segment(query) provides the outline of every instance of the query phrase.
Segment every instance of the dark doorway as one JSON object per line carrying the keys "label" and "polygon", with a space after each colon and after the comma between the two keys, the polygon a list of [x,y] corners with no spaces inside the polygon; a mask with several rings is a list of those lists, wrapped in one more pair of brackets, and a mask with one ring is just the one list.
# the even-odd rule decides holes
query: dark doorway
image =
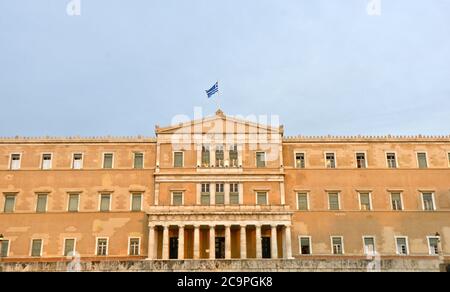
{"label": "dark doorway", "polygon": [[169,248],[169,258],[172,259],[178,259],[178,238],[176,237],[172,237],[171,239],[170,237]]}
{"label": "dark doorway", "polygon": [[270,237],[262,237],[262,257],[265,258],[271,258],[271,242]]}
{"label": "dark doorway", "polygon": [[215,255],[216,259],[224,259],[225,257],[225,238],[223,237],[216,237],[215,240]]}

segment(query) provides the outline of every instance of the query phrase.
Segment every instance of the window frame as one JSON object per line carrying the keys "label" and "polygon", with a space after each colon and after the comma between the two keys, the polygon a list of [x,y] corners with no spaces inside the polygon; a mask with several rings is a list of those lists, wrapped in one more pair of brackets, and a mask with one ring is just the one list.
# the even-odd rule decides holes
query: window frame
{"label": "window frame", "polygon": [[[95,254],[95,256],[100,257],[104,257],[109,256],[109,237],[96,237]],[[106,251],[105,255],[99,255],[99,240],[104,240],[102,239],[106,240]]]}
{"label": "window frame", "polygon": [[[16,209],[17,195],[19,194],[15,193],[3,193],[4,200],[3,201],[3,214],[10,214],[15,213]],[[5,211],[6,207],[7,196],[8,197],[14,197],[14,201],[12,211],[8,211],[8,212]]]}
{"label": "window frame", "polygon": [[[307,168],[306,157],[306,151],[298,150],[294,150],[294,168],[297,169],[305,169]],[[303,154],[304,166],[305,167],[297,167],[297,154]]]}
{"label": "window frame", "polygon": [[[399,163],[398,155],[396,151],[385,151],[385,155],[386,167],[389,169],[396,169],[400,168]],[[389,163],[388,154],[394,154],[395,158],[395,162],[396,166],[395,168],[389,166]]]}
{"label": "window frame", "polygon": [[[267,166],[267,153],[264,151],[256,151],[255,154],[255,167],[258,168],[266,168]],[[258,166],[258,154],[263,154],[263,166]]]}
{"label": "window frame", "polygon": [[[134,192],[130,192],[130,212],[142,212],[143,210],[143,193],[141,192],[137,192],[138,191]],[[138,195],[140,198],[140,205],[139,210],[133,210],[133,200],[135,195]]]}
{"label": "window frame", "polygon": [[[183,168],[185,164],[184,157],[184,151],[173,151],[172,154],[172,163],[173,161],[172,166],[174,168]],[[176,166],[175,163],[175,156],[177,153],[181,153],[181,166]]]}
{"label": "window frame", "polygon": [[[295,192],[296,196],[296,211],[305,212],[310,211],[310,200],[309,192],[305,191],[297,191]],[[305,210],[300,210],[299,207],[300,207],[299,200],[299,195],[302,194],[306,195],[307,204],[306,208],[308,208]]]}
{"label": "window frame", "polygon": [[[43,152],[42,154],[41,152],[40,163],[40,169],[43,170],[49,170],[53,169],[53,153],[49,152]],[[48,168],[44,168],[44,160],[45,162],[44,157],[46,155],[50,155],[50,164]]]}
{"label": "window frame", "polygon": [[[185,204],[185,200],[184,191],[179,191],[173,190],[175,191],[171,191],[171,206],[184,206]],[[174,205],[174,194],[176,193],[180,193],[181,195],[182,202],[181,205]]]}
{"label": "window frame", "polygon": [[[105,169],[114,169],[115,161],[115,156],[114,152],[103,152],[102,155],[102,167],[100,168]],[[111,168],[106,168],[105,165],[105,156],[110,154],[112,155]]]}
{"label": "window frame", "polygon": [[[363,246],[363,254],[367,256],[373,256],[377,254],[377,248],[376,237],[372,235],[364,235],[362,236]],[[373,254],[369,254],[366,249],[366,244],[365,239],[368,239],[371,238],[373,239],[373,243],[374,247]]]}
{"label": "window frame", "polygon": [[[106,212],[111,212],[112,200],[112,192],[100,192],[99,195],[99,200],[98,211],[104,213],[102,212],[108,213]],[[102,196],[106,195],[104,196],[109,195],[109,205],[108,210],[104,211],[101,210],[102,200]]]}
{"label": "window frame", "polygon": [[[84,167],[84,153],[80,152],[73,152],[72,154],[71,165],[71,169],[74,170],[82,170]],[[81,155],[81,163],[80,168],[75,168],[75,155]]]}
{"label": "window frame", "polygon": [[[31,258],[42,258],[43,256],[44,239],[40,238],[31,238],[30,245],[30,249],[29,254]],[[41,241],[40,251],[39,252],[39,256],[33,256],[33,245],[34,241],[36,241],[39,240]]]}
{"label": "window frame", "polygon": [[[331,254],[335,256],[338,256],[345,255],[345,248],[344,241],[344,237],[339,235],[332,235],[330,236],[331,248]],[[334,246],[333,239],[336,238],[340,238],[341,242],[341,247],[342,253],[338,254],[334,253]]]}
{"label": "window frame", "polygon": [[[303,235],[299,235],[298,237],[299,247],[299,254],[303,256],[309,256],[313,255],[312,238],[312,236]],[[309,242],[309,254],[304,254],[302,251],[302,245],[301,241],[303,238],[307,238]]]}
{"label": "window frame", "polygon": [[[144,151],[133,151],[133,169],[144,169],[145,167],[145,155]],[[142,166],[141,168],[137,168],[136,165],[136,154],[141,154],[142,156]],[[114,167],[114,162],[113,164]],[[114,159],[112,160],[114,161]]]}
{"label": "window frame", "polygon": [[[328,169],[336,169],[338,168],[337,159],[337,155],[336,151],[324,151],[324,156],[325,168]],[[329,154],[333,154],[334,160],[334,167],[328,167],[327,164],[327,155]]]}
{"label": "window frame", "polygon": [[[416,161],[416,165],[418,169],[426,169],[430,168],[428,155],[427,151],[415,151]],[[425,155],[425,159],[426,167],[420,167],[419,156],[419,154],[423,154]]]}
{"label": "window frame", "polygon": [[449,169],[450,167],[450,151],[447,151],[446,153],[447,157],[446,158]]}
{"label": "window frame", "polygon": [[[433,191],[421,191],[420,194],[422,205],[422,211],[428,212],[432,212],[437,211],[437,209],[435,197],[435,192]],[[433,206],[432,210],[427,210],[425,209],[425,205],[424,194],[431,194],[432,202],[432,206]]]}
{"label": "window frame", "polygon": [[[356,168],[359,169],[367,169],[368,167],[368,158],[367,151],[355,151],[355,158]],[[358,165],[358,156],[359,154],[363,154],[364,156],[364,166],[363,168],[359,168]]]}
{"label": "window frame", "polygon": [[[128,256],[141,256],[141,237],[131,236],[129,236],[128,239]],[[138,254],[136,255],[132,255],[131,252],[131,240],[135,240],[137,239],[138,241]]]}
{"label": "window frame", "polygon": [[[80,193],[76,192],[68,192],[67,195],[68,200],[67,201],[67,212],[72,213],[78,213],[80,210]],[[70,197],[76,195],[78,198],[77,203],[77,207],[76,211],[71,211],[70,208]]]}
{"label": "window frame", "polygon": [[[41,214],[43,213],[47,213],[48,211],[48,205],[49,197],[49,193],[47,193],[41,192],[43,193],[38,192],[34,194],[36,195],[35,213]],[[44,211],[40,211],[38,210],[39,204],[39,197],[41,196],[45,196],[45,209]]]}
{"label": "window frame", "polygon": [[[233,206],[240,205],[240,197],[241,195],[239,189],[240,191],[239,183],[237,182],[229,182],[229,205],[235,205]],[[237,201],[236,203],[232,202],[232,195],[237,195]],[[232,185],[236,185],[237,189],[237,191],[232,191],[233,188]]]}
{"label": "window frame", "polygon": [[[360,211],[369,212],[374,210],[373,206],[372,197],[372,192],[370,191],[358,191],[358,195]],[[364,194],[368,194],[369,198],[369,209],[367,210],[363,210],[362,205],[361,195],[363,195]]]}
{"label": "window frame", "polygon": [[[342,210],[341,199],[341,192],[339,191],[327,191],[326,194],[327,194],[328,210],[329,211],[340,211]],[[337,194],[338,199],[338,203],[339,205],[337,210],[331,209],[330,195],[332,194]]]}
{"label": "window frame", "polygon": [[[405,210],[404,202],[403,197],[403,192],[401,191],[389,191],[390,197],[390,199],[391,211],[400,212]],[[395,210],[393,204],[393,194],[399,194],[400,198],[401,209],[399,210]]]}
{"label": "window frame", "polygon": [[[255,193],[255,205],[258,206],[268,206],[269,204],[269,191],[265,190],[256,190]],[[264,204],[259,204],[258,201],[258,193],[265,193],[265,197],[266,203]]]}
{"label": "window frame", "polygon": [[[401,256],[409,256],[410,254],[409,245],[409,241],[408,236],[394,236],[395,240],[396,250],[396,255]],[[397,240],[399,239],[405,239],[406,249],[406,254],[402,254],[399,250],[398,244]]]}
{"label": "window frame", "polygon": [[[429,256],[439,256],[440,254],[439,247],[440,239],[441,241],[440,237],[434,236],[427,236],[428,253]],[[438,249],[437,253],[432,253],[431,244],[430,240],[432,239],[436,239],[437,241],[437,249]]]}
{"label": "window frame", "polygon": [[[0,243],[0,259],[3,258],[8,258],[10,254],[11,240],[7,239],[8,238],[3,238],[2,242],[1,240]],[[6,255],[4,256],[3,257],[1,253],[3,249],[3,244],[4,242],[8,242],[8,248],[6,250]]]}
{"label": "window frame", "polygon": [[[9,165],[8,169],[11,170],[15,171],[16,170],[20,170],[22,165],[21,166],[22,160],[22,156],[24,155],[20,152],[12,152],[14,153],[10,153],[9,158]],[[18,166],[17,168],[13,168],[13,156],[15,155],[19,155],[19,160]]]}
{"label": "window frame", "polygon": [[63,240],[63,248],[62,253],[63,251],[63,256],[66,257],[71,256],[69,255],[64,254],[66,253],[66,246],[67,248],[66,241],[69,240],[74,240],[73,253],[76,253],[77,238],[73,237],[64,237]]}

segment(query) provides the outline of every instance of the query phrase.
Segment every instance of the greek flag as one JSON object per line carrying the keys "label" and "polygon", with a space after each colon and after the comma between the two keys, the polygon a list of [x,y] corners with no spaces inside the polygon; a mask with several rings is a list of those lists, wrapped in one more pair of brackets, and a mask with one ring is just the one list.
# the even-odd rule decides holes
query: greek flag
{"label": "greek flag", "polygon": [[208,90],[206,90],[206,91],[208,98],[212,98],[210,97],[212,96],[217,93],[218,93],[218,82],[217,82]]}

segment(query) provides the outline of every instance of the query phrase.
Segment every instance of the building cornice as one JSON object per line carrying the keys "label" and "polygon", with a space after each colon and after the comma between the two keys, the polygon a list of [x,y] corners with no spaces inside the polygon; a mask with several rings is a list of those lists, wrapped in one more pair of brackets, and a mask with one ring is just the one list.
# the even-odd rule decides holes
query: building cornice
{"label": "building cornice", "polygon": [[369,135],[347,136],[337,136],[333,135],[321,136],[301,136],[288,136],[283,138],[283,143],[346,143],[350,142],[355,143],[366,143],[389,142],[398,142],[402,143],[417,142],[421,143],[428,142],[450,142],[450,135],[409,135],[411,136],[405,135]]}
{"label": "building cornice", "polygon": [[53,136],[32,137],[16,136],[14,137],[0,137],[0,144],[68,144],[91,143],[156,143],[156,138],[151,137],[137,136],[102,136],[82,137],[78,136],[60,137]]}

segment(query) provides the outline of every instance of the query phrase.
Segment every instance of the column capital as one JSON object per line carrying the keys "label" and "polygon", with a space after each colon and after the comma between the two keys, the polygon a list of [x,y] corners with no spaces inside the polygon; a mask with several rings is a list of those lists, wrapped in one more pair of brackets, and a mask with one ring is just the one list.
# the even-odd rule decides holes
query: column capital
{"label": "column capital", "polygon": [[177,225],[179,229],[184,229],[185,227],[185,225]]}

